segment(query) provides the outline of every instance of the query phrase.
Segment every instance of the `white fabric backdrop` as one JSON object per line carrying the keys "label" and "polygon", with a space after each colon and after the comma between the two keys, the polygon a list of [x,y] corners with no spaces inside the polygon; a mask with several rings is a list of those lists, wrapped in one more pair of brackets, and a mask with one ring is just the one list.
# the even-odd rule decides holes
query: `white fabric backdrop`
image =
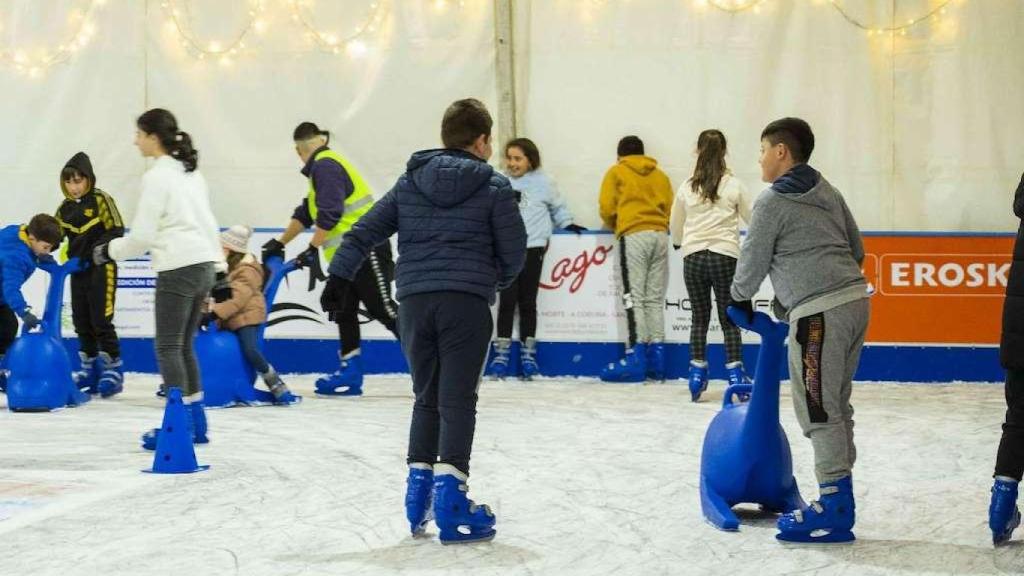
{"label": "white fabric backdrop", "polygon": [[[572,209],[588,224],[597,224],[596,196],[604,170],[615,160],[615,145],[621,136],[632,133],[641,136],[677,186],[691,174],[696,135],[704,128],[721,128],[730,140],[732,168],[754,193],[762,189],[757,159],[760,132],[767,122],[783,116],[800,116],[810,121],[819,141],[811,162],[844,192],[863,228],[881,230],[945,230],[1002,231],[1016,229],[1009,208],[1014,188],[1024,168],[1024,148],[1019,144],[1024,124],[1024,1],[954,1],[939,22],[917,25],[905,36],[872,36],[848,23],[828,3],[803,0],[767,0],[758,12],[728,14],[708,6],[699,11],[692,2],[537,0],[520,5],[517,55],[522,132],[537,140],[546,164],[570,196]],[[839,4],[864,23],[879,26],[902,24],[942,3],[935,0],[897,0],[894,20],[890,0],[842,0]]]}
{"label": "white fabric backdrop", "polygon": [[[730,14],[682,0],[525,0],[516,2],[517,56],[520,132],[538,141],[550,172],[559,181],[581,223],[596,227],[596,192],[620,135],[638,133],[678,185],[689,173],[695,135],[705,127],[721,127],[731,139],[731,165],[753,192],[760,188],[756,158],[759,131],[767,121],[783,115],[801,115],[812,123],[820,141],[813,160],[845,193],[864,229],[1009,231],[1013,228],[1008,199],[1024,165],[1019,135],[1024,133],[1024,64],[1024,2],[1017,0],[957,0],[940,22],[915,27],[907,36],[871,37],[844,21],[827,3],[808,0],[765,0],[759,13]],[[92,155],[103,187],[113,193],[130,219],[144,165],[132,145],[134,118],[149,106],[164,106],[174,111],[201,151],[201,168],[213,186],[215,211],[222,225],[283,226],[305,188],[289,138],[293,126],[310,119],[335,132],[334,145],[351,156],[380,195],[401,171],[410,152],[437,144],[440,114],[450,101],[473,94],[493,106],[495,98],[492,1],[486,0],[378,0],[389,7],[381,29],[365,38],[370,51],[361,59],[318,52],[291,19],[285,0],[264,0],[269,27],[230,68],[185,55],[157,0],[109,0],[96,17],[97,38],[67,62],[32,80],[0,62],[0,178],[7,201],[0,204],[0,222],[23,221],[37,211],[52,212],[60,199],[56,176],[64,161],[80,148]],[[0,49],[55,47],[72,28],[65,15],[88,4],[85,0],[0,0]],[[245,26],[247,2],[181,0],[198,38],[225,40]],[[863,22],[881,26],[921,15],[940,0],[897,0],[895,16],[889,0],[843,0],[839,3]],[[372,0],[309,3],[306,11],[324,32],[349,30],[363,22]]]}

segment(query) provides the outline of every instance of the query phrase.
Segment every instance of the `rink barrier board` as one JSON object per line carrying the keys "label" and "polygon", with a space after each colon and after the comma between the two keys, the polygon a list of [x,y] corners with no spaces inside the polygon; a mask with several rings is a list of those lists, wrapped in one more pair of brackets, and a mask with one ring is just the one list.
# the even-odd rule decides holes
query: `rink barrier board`
{"label": "rink barrier board", "polygon": [[[857,376],[858,380],[923,382],[1002,381],[1005,376],[998,362],[998,339],[1002,296],[992,277],[1003,283],[1014,234],[998,232],[864,232],[866,251],[865,274],[879,289],[872,299],[872,320]],[[602,262],[592,261],[588,271],[568,270],[560,278],[555,268],[557,259],[571,260],[582,246],[595,256],[594,246],[608,244],[606,231],[586,231],[578,241],[573,233],[558,231],[545,262],[542,291],[548,310],[584,310],[579,316],[618,307],[617,298],[611,298],[612,248],[606,248]],[[538,356],[545,376],[592,377],[622,353],[621,337],[623,320],[614,314],[581,321],[538,345]],[[290,330],[270,329],[266,349],[269,361],[283,373],[323,373],[337,369],[337,342],[330,336],[337,330],[323,320],[311,334],[309,317],[289,324]],[[685,377],[688,360],[688,325],[676,330],[673,324],[688,324],[681,300],[681,258],[672,258],[673,270],[666,304],[667,334],[670,378]],[[399,348],[380,325],[364,324],[364,356],[368,373],[395,373],[407,370]],[[127,371],[157,372],[151,336],[127,332],[122,339]],[[724,378],[720,329],[713,315],[709,346],[712,378]],[[306,294],[301,274],[290,293],[293,301],[301,301],[311,310],[318,308],[318,294]],[[907,286],[920,270],[932,281],[960,280],[959,287]],[[743,354],[750,373],[756,357],[756,339],[747,334]],[[891,255],[910,257],[911,264],[900,269],[902,276],[893,274]],[[756,299],[759,309],[765,309],[772,295],[767,281]],[[558,329],[557,323],[574,320],[544,317],[538,323]],[[278,234],[280,228],[256,228],[257,236]],[[152,312],[136,311],[140,323],[150,324]],[[988,279],[987,284],[973,289],[968,285],[974,277]],[[67,326],[64,333],[70,350],[78,347]],[[131,294],[120,295],[119,305]],[[256,246],[265,239],[253,237]]]}
{"label": "rink barrier board", "polygon": [[[998,347],[890,346],[869,345],[864,348],[856,377],[858,381],[933,382],[1002,382],[1005,376],[999,364]],[[623,348],[619,343],[584,343],[540,342],[538,346],[538,360],[544,376],[575,377],[596,377],[607,363],[617,359]],[[265,351],[269,362],[281,373],[327,373],[337,369],[337,340],[267,340]],[[379,374],[406,373],[408,369],[397,341],[364,340],[362,344],[364,367],[368,373]],[[157,373],[157,367],[152,339],[126,338],[121,341],[125,370],[131,372]],[[668,344],[668,379],[685,379],[689,358],[689,344]],[[712,379],[724,379],[724,345],[709,344],[708,353]],[[752,375],[756,363],[757,345],[746,344],[743,350],[745,365]],[[78,344],[75,338],[65,338],[65,345],[72,354],[77,354]]]}

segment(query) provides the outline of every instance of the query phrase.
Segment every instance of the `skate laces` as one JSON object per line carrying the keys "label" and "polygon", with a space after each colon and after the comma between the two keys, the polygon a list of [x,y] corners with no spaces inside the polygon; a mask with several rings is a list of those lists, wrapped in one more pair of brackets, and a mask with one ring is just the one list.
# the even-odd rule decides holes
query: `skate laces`
{"label": "skate laces", "polygon": [[[818,514],[822,514],[825,508],[819,503],[821,502],[815,500],[815,501],[810,502],[807,509],[811,509]],[[804,509],[797,509],[791,513],[794,519],[799,523],[804,523]]]}
{"label": "skate laces", "polygon": [[[473,500],[467,498],[468,506],[468,510],[471,515],[475,513],[482,508],[486,515],[493,516],[493,514],[489,506],[485,504],[481,505],[476,504]],[[459,491],[463,493],[468,493],[468,484],[464,483],[460,483],[458,486]]]}

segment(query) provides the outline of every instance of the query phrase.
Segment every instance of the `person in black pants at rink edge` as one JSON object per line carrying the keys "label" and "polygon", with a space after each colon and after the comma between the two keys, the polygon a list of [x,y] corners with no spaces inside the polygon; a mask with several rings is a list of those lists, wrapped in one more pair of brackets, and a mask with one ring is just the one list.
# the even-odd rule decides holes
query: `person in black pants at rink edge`
{"label": "person in black pants at rink edge", "polygon": [[[995,546],[1009,541],[1013,531],[1020,523],[1021,516],[1016,504],[1018,493],[1018,485],[1024,473],[1024,220],[1019,224],[1008,281],[1004,306],[1000,350],[1001,364],[1006,370],[1005,394],[1007,409],[1002,435],[998,448],[989,513],[989,523]],[[1024,219],[1024,174],[1014,196],[1013,211],[1017,218]]]}

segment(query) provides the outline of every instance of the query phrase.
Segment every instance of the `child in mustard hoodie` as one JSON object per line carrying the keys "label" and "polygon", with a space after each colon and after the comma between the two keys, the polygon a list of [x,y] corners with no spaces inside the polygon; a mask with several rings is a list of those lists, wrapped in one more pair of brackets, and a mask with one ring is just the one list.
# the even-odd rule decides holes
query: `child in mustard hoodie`
{"label": "child in mustard hoodie", "polygon": [[601,380],[619,382],[642,382],[647,377],[663,381],[665,364],[664,335],[664,310],[667,285],[668,231],[673,192],[669,177],[657,167],[657,160],[644,155],[644,144],[637,136],[626,136],[620,140],[617,151],[618,162],[607,171],[602,183],[599,202],[600,216],[605,226],[614,231],[618,250],[618,280],[627,319],[628,335],[625,356],[616,363],[610,363],[602,372]]}

